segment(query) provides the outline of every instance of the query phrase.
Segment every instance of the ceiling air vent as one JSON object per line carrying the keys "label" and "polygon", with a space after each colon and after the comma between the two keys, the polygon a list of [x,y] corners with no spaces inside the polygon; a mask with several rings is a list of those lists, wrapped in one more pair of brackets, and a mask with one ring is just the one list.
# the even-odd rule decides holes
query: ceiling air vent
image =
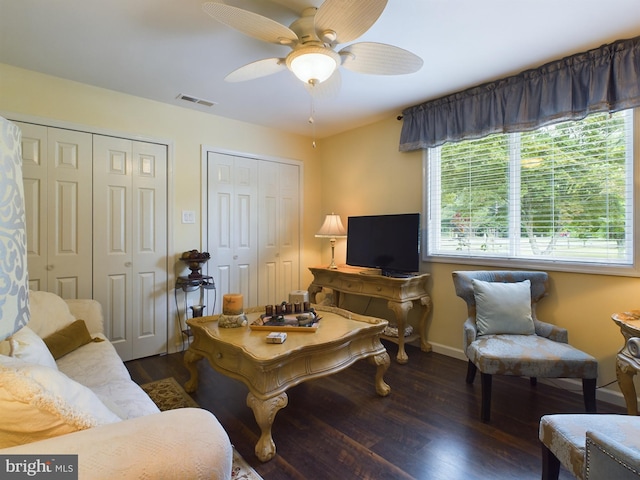
{"label": "ceiling air vent", "polygon": [[179,94],[177,98],[186,101],[197,104],[202,105],[209,107],[211,107],[217,103],[215,102],[199,98],[194,96],[183,94]]}

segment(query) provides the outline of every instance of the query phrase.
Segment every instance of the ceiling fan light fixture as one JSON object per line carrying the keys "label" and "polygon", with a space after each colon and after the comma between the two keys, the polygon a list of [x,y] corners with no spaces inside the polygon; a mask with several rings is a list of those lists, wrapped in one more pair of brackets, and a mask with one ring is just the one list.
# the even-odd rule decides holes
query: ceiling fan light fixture
{"label": "ceiling fan light fixture", "polygon": [[286,60],[287,65],[297,78],[306,83],[321,83],[328,79],[334,72],[340,62],[340,58],[338,54],[332,50],[324,47],[314,46],[308,46],[292,51],[288,56]]}

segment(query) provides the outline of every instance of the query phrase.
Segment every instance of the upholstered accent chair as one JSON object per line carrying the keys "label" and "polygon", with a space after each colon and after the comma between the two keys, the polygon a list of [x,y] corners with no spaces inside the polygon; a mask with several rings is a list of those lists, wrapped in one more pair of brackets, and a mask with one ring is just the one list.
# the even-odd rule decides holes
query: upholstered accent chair
{"label": "upholstered accent chair", "polygon": [[473,383],[477,370],[481,373],[482,398],[481,419],[485,422],[490,421],[492,375],[508,375],[529,377],[532,385],[536,384],[538,378],[581,378],[586,412],[596,412],[596,384],[598,365],[595,358],[569,345],[567,330],[539,320],[536,315],[536,306],[541,299],[548,294],[548,275],[544,272],[508,271],[454,271],[453,278],[456,294],[467,303],[468,316],[463,326],[464,351],[468,359],[467,384]]}
{"label": "upholstered accent chair", "polygon": [[561,465],[580,480],[628,480],[640,478],[640,417],[636,416],[607,414],[603,415],[575,414],[544,415],[540,421],[539,438],[542,444],[542,480],[558,480]]}

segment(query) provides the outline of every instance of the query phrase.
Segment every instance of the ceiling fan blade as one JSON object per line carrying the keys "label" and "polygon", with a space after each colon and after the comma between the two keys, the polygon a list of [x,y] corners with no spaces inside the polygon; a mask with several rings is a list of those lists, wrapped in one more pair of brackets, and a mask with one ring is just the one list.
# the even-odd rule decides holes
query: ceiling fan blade
{"label": "ceiling fan blade", "polygon": [[326,31],[334,31],[337,35],[336,43],[345,43],[356,39],[366,32],[377,20],[382,13],[387,4],[387,0],[326,0],[318,9],[315,16],[315,26],[318,36],[322,39],[322,33]]}
{"label": "ceiling fan blade", "polygon": [[259,78],[280,72],[287,69],[285,60],[281,58],[268,58],[247,64],[237,69],[230,73],[225,77],[225,81],[230,82],[240,82]]}
{"label": "ceiling fan blade", "polygon": [[337,97],[341,87],[341,75],[338,69],[326,80],[316,85],[308,84],[304,84],[307,91],[314,99],[328,99]]}
{"label": "ceiling fan blade", "polygon": [[269,43],[288,45],[297,42],[297,35],[289,28],[273,20],[258,14],[222,3],[218,2],[205,2],[202,7],[206,13],[216,20],[238,30],[247,35]]}
{"label": "ceiling fan blade", "polygon": [[396,75],[413,73],[419,70],[423,64],[423,60],[415,54],[401,48],[385,44],[370,42],[362,42],[354,44],[348,46],[338,52],[342,58],[342,66],[352,71],[366,74],[389,75]]}

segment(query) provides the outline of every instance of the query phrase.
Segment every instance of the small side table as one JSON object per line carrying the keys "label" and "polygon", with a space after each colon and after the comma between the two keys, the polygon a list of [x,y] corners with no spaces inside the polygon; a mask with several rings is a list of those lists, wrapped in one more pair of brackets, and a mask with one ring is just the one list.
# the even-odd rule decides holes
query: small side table
{"label": "small side table", "polygon": [[[183,336],[189,342],[192,334],[190,329],[186,322],[188,318],[188,310],[191,309],[194,318],[206,315],[204,300],[204,290],[215,290],[215,285],[213,277],[197,274],[193,274],[188,276],[181,276],[176,278],[175,293],[175,297],[178,325]],[[199,289],[200,295],[199,304],[195,304],[189,308],[187,298],[188,293]],[[184,297],[184,326],[181,318],[177,290],[182,290]]]}
{"label": "small side table", "polygon": [[612,316],[613,321],[619,326],[625,342],[622,348],[617,355],[616,364],[616,375],[619,387],[624,397],[627,408],[628,415],[638,415],[638,411],[636,391],[633,378],[640,370],[640,358],[634,357],[629,351],[627,347],[628,340],[633,337],[640,337],[640,310],[633,310],[626,312],[614,313]]}

